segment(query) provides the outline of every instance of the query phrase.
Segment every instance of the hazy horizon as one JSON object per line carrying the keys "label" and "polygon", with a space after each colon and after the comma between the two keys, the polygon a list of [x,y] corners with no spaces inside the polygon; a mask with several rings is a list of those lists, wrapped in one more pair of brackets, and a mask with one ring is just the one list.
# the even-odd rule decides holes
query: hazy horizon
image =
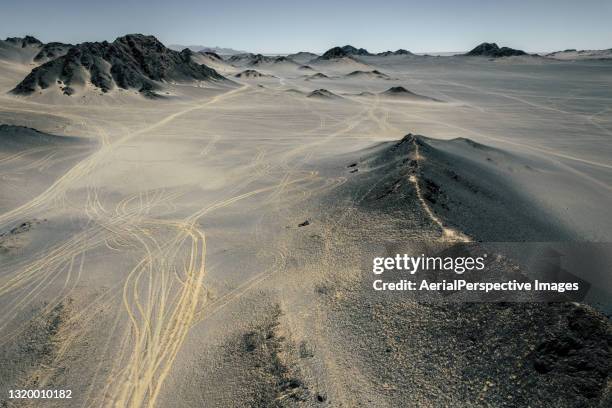
{"label": "hazy horizon", "polygon": [[128,33],[153,34],[166,45],[175,44],[215,46],[272,54],[281,54],[302,51],[323,52],[333,46],[349,44],[376,52],[404,48],[416,53],[435,52],[454,52],[468,50],[485,41],[533,52],[553,51],[570,48],[583,49],[606,49],[612,47],[612,30],[608,29],[612,16],[612,3],[601,0],[590,0],[582,2],[544,0],[489,3],[484,0],[455,1],[439,0],[425,4],[413,1],[402,2],[395,0],[374,6],[364,0],[328,2],[314,0],[306,4],[294,2],[268,1],[255,4],[242,0],[225,4],[205,4],[192,0],[178,0],[171,4],[158,0],[108,1],[102,4],[84,4],[75,0],[59,0],[53,4],[40,0],[33,0],[27,3],[3,5],[3,21],[0,27],[0,37],[33,35],[45,42],[56,41],[70,43],[109,40]]}

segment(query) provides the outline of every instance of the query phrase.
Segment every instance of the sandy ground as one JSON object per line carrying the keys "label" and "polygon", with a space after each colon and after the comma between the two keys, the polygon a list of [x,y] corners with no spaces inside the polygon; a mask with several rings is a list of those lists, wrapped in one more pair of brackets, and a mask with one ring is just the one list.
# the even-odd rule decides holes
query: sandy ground
{"label": "sandy ground", "polygon": [[[50,92],[19,98],[7,93],[32,67],[10,60],[0,62],[0,122],[9,125],[0,129],[0,343],[0,406],[237,407],[325,406],[343,407],[468,406],[605,406],[610,400],[610,321],[589,306],[570,304],[455,304],[448,306],[373,293],[367,261],[382,246],[397,242],[410,250],[465,241],[610,241],[612,193],[612,72],[607,61],[557,62],[532,58],[512,59],[372,57],[361,62],[314,63],[307,73],[288,63],[248,67],[275,77],[233,79],[236,85],[168,84],[164,99],[148,100],[130,91],[97,92],[88,88],[71,97]],[[7,389],[72,389],[71,401],[8,401]],[[379,95],[394,85],[440,101]],[[378,69],[391,79],[345,76],[351,71]],[[215,67],[228,77],[247,69],[220,63]],[[336,97],[306,97],[315,89],[331,90]],[[409,133],[426,136],[399,141]],[[319,71],[328,78],[306,78]],[[563,354],[560,342],[574,351]]]}

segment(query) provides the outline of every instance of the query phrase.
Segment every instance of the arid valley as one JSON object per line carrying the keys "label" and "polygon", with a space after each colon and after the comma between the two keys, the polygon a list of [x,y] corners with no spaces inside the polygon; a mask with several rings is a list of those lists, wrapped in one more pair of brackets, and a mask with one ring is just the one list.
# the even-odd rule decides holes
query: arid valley
{"label": "arid valley", "polygon": [[[0,407],[483,407],[487,406],[604,407],[612,401],[610,371],[610,278],[583,271],[592,289],[580,302],[459,302],[372,291],[371,257],[390,252],[439,253],[461,246],[467,252],[496,243],[585,242],[604,245],[612,240],[612,60],[608,54],[530,55],[484,43],[468,55],[444,56],[416,55],[404,50],[375,54],[353,47],[336,47],[321,55],[302,53],[279,56],[171,50],[151,36],[133,34],[113,40],[72,45],[41,42],[30,36],[0,42]],[[8,399],[8,389],[71,389],[72,399]],[[487,249],[496,255],[491,268],[504,276],[525,267],[512,251]]]}

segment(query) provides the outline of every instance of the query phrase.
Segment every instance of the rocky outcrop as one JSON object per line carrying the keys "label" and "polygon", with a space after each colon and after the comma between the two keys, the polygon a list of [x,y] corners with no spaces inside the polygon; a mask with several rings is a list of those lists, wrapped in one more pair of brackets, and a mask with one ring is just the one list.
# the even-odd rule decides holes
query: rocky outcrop
{"label": "rocky outcrop", "polygon": [[74,46],[71,44],[66,44],[58,42],[53,42],[42,45],[41,50],[37,53],[33,60],[38,63],[43,63],[57,58],[63,56],[67,53],[69,49]]}

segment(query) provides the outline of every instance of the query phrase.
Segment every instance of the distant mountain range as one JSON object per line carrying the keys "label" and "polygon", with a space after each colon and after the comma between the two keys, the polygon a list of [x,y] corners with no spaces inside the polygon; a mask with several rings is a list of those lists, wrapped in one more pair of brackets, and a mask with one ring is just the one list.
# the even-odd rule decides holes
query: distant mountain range
{"label": "distant mountain range", "polygon": [[244,51],[236,50],[231,48],[203,46],[204,45],[186,45],[172,44],[167,47],[171,49],[177,51],[181,51],[184,49],[189,49],[195,52],[211,52],[215,53],[219,55],[227,55],[246,54],[248,51]]}
{"label": "distant mountain range", "polygon": [[562,51],[558,51],[546,54],[545,53],[545,57],[560,60],[603,60],[612,59],[612,48],[608,49],[600,50],[585,50],[567,49]]}
{"label": "distant mountain range", "polygon": [[[282,64],[287,68],[293,65],[295,69],[312,70],[307,64],[321,62],[328,64],[344,60],[371,63],[376,63],[376,57],[383,58],[394,56],[415,56],[409,51],[402,49],[374,54],[365,49],[348,45],[331,48],[320,56],[309,52],[301,52],[284,56],[272,56],[242,52],[227,48],[195,46],[170,46],[181,50],[181,52],[165,46],[154,37],[140,34],[130,34],[118,38],[111,42],[86,42],[74,45],[56,42],[44,43],[31,36],[8,38],[0,41],[0,59],[35,67],[11,92],[20,96],[55,88],[67,95],[71,95],[90,86],[104,93],[114,89],[134,89],[146,96],[158,96],[155,91],[162,88],[164,82],[217,81],[230,81],[208,65],[209,63],[218,68],[218,63],[225,61],[235,66],[256,66],[272,64]],[[541,55],[528,54],[524,51],[485,42],[468,52],[457,56],[496,58],[523,56],[561,60],[602,59],[612,59],[612,49],[602,50],[579,50],[569,49]],[[351,76],[365,76],[386,79],[385,75],[376,70],[351,72]],[[245,71],[243,77],[255,77],[255,72]]]}
{"label": "distant mountain range", "polygon": [[244,53],[246,54],[238,54],[229,56],[224,60],[235,66],[258,66],[266,64],[283,64],[299,65],[298,63],[287,56],[267,56],[260,54]]}

